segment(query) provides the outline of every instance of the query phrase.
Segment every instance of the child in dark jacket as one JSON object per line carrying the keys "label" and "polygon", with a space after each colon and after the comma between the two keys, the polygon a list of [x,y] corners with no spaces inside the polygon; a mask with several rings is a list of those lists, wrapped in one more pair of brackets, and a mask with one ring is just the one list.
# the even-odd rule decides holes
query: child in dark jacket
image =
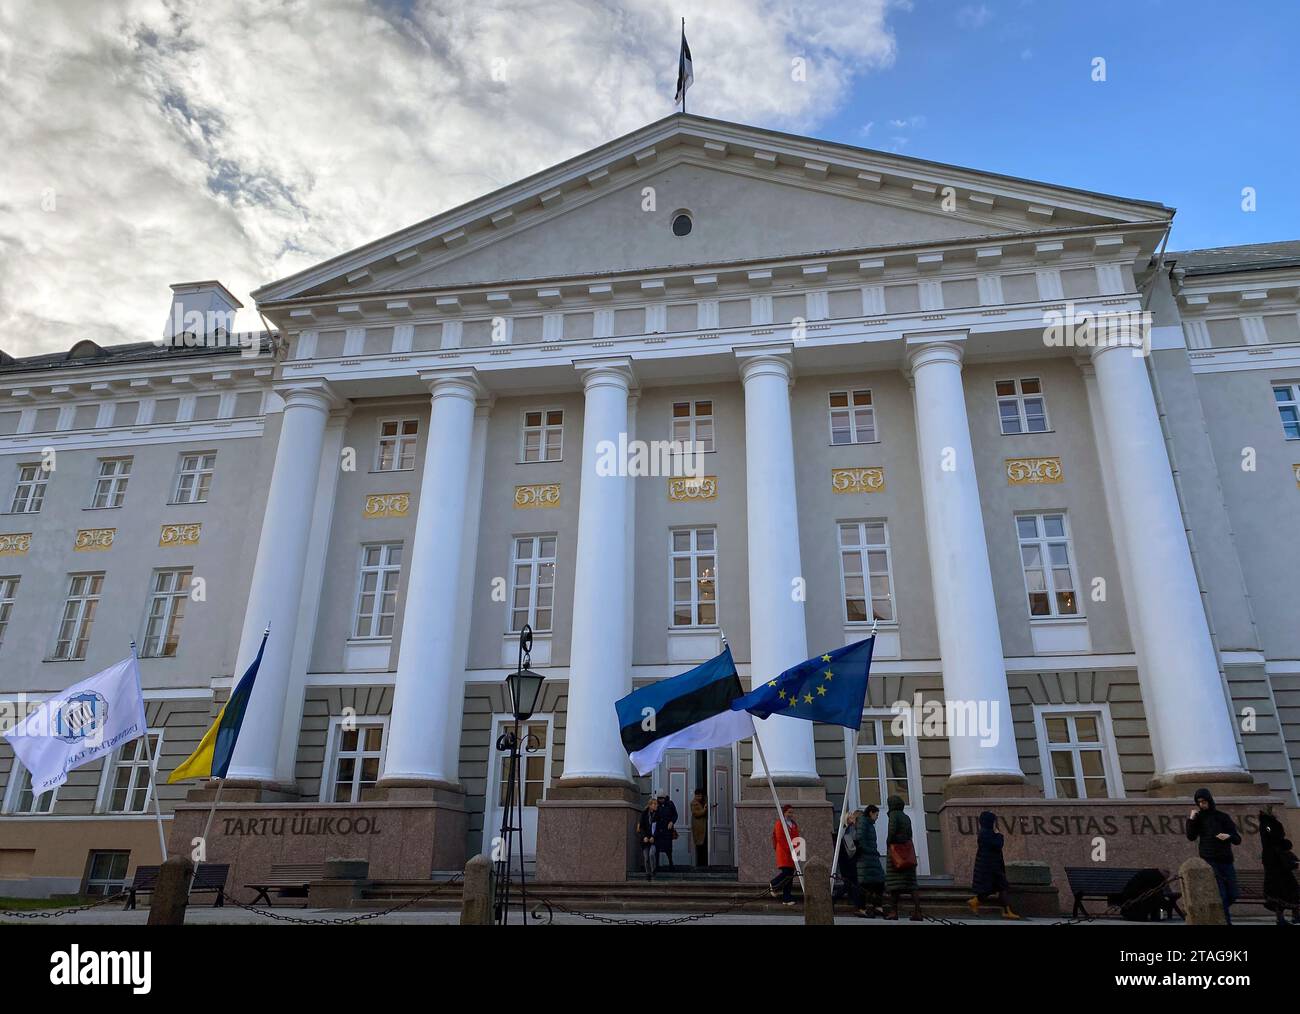
{"label": "child in dark jacket", "polygon": [[978,914],[981,901],[996,901],[1002,909],[1003,919],[1020,919],[1011,909],[1007,896],[1008,885],[1003,854],[1004,836],[996,830],[996,815],[990,811],[983,811],[979,817],[979,829],[977,837],[977,851],[972,874],[972,884],[975,894],[967,901],[973,913]]}

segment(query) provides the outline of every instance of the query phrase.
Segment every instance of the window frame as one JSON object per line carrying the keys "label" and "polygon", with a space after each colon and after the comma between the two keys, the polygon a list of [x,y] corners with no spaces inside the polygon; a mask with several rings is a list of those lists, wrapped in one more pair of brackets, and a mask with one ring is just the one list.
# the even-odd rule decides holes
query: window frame
{"label": "window frame", "polygon": [[[1047,718],[1090,716],[1097,717],[1101,742],[1096,745],[1102,756],[1103,772],[1106,782],[1108,799],[1126,799],[1109,702],[1094,703],[1058,704],[1037,704],[1033,706],[1042,788],[1047,799],[1070,798],[1057,795],[1055,770],[1051,763],[1051,752],[1071,751],[1074,759],[1074,777],[1077,783],[1084,778],[1078,756],[1080,742],[1073,737],[1070,744],[1050,744],[1047,735]],[[1094,797],[1080,796],[1074,798],[1084,801]]]}
{"label": "window frame", "polygon": [[[1016,537],[1017,551],[1026,597],[1027,610],[1030,621],[1081,621],[1086,619],[1082,593],[1079,584],[1077,560],[1073,545],[1072,528],[1067,511],[1063,509],[1038,509],[1015,512],[1013,516]],[[1050,561],[1050,544],[1065,542],[1072,588],[1075,598],[1076,612],[1064,613],[1059,611],[1054,571],[1059,568]],[[1031,593],[1028,582],[1028,571],[1024,564],[1023,548],[1028,545],[1036,546],[1039,551],[1040,568],[1043,572],[1050,611],[1046,614],[1035,614],[1032,610]],[[1034,539],[1025,540],[1020,534],[1019,521],[1025,518],[1035,518],[1036,532],[1043,531],[1044,535],[1036,535]],[[1046,536],[1046,518],[1061,517],[1064,536]]]}
{"label": "window frame", "polygon": [[[1275,408],[1279,413],[1279,420],[1282,426],[1285,441],[1300,440],[1300,382],[1290,381],[1275,381],[1270,383],[1270,391],[1272,395]],[[1298,419],[1289,422],[1282,415],[1283,409],[1287,407],[1293,409]],[[1289,397],[1284,401],[1277,399],[1277,392],[1282,389],[1286,389]],[[1296,435],[1291,435],[1288,431],[1288,426],[1295,427]]]}
{"label": "window frame", "polygon": [[[43,462],[18,462],[18,473],[8,513],[16,515],[40,513],[46,496],[47,487],[52,470],[46,469]],[[27,493],[22,510],[18,509],[20,493]],[[31,478],[24,478],[24,472],[31,468],[34,472]],[[34,502],[36,504],[34,508],[30,505]]]}
{"label": "window frame", "polygon": [[[711,396],[698,398],[674,399],[669,402],[669,442],[678,442],[677,429],[679,421],[686,423],[688,437],[680,442],[685,453],[694,454],[699,443],[698,432],[701,419],[707,419],[709,427],[709,447],[699,447],[699,453],[713,453],[717,451],[717,399]],[[697,408],[700,403],[707,403],[711,407],[706,418],[699,415]],[[689,410],[687,416],[676,416],[675,411],[679,405],[687,405]]]}
{"label": "window frame", "polygon": [[[389,745],[389,715],[360,715],[350,716],[334,715],[330,717],[327,733],[327,747],[320,785],[319,800],[323,803],[333,803],[337,784],[337,763],[346,756],[361,761],[375,754],[361,748],[365,740],[360,731],[365,727],[379,727],[381,731],[381,746],[378,752],[378,770],[376,782],[383,777],[387,749]],[[353,722],[358,732],[358,749],[354,751],[342,751],[341,739],[346,721]],[[351,802],[360,802],[361,780],[361,763],[354,765]]]}
{"label": "window frame", "polygon": [[[63,601],[63,608],[56,622],[56,637],[48,661],[84,661],[99,603],[102,597],[106,575],[103,571],[69,572],[68,590]],[[64,640],[61,636],[65,622],[69,620],[68,607],[74,600],[80,603],[76,616],[74,635],[68,642],[70,654],[59,655],[59,646]],[[74,595],[75,582],[80,578],[89,579],[91,587],[97,577],[99,585],[98,590]],[[85,606],[93,601],[88,621]],[[76,653],[78,644],[81,644],[81,654]]]}
{"label": "window frame", "polygon": [[[207,503],[215,473],[216,450],[182,451],[178,457],[176,474],[172,489],[172,498],[168,505],[186,505]],[[195,476],[195,481],[192,488],[192,497],[184,500],[180,498],[182,482],[187,475]],[[199,458],[199,467],[188,470],[184,467],[187,458]],[[202,463],[207,457],[211,457],[211,466],[204,468]],[[207,475],[207,486],[203,485],[203,475]],[[203,495],[199,497],[200,490]]]}
{"label": "window frame", "polygon": [[[420,419],[415,416],[391,416],[377,420],[375,449],[372,461],[372,472],[377,473],[385,473],[415,470],[420,434]],[[393,440],[393,465],[387,468],[383,467],[384,445],[387,439]],[[409,439],[411,464],[405,467],[401,465],[404,447]],[[396,433],[390,438],[384,435],[384,426],[388,424],[396,424]],[[414,434],[407,434],[402,431],[405,423],[412,423],[416,426]]]}
{"label": "window frame", "polygon": [[[827,391],[829,446],[838,447],[879,443],[881,439],[878,415],[876,414],[873,389],[869,387],[850,387],[842,390],[838,389]],[[835,416],[837,412],[847,413],[848,419],[849,441],[839,442],[835,440]],[[862,439],[858,431],[857,412],[864,409],[870,413],[872,439]],[[847,404],[842,407],[837,407],[832,404],[832,399],[839,394],[845,396]],[[860,407],[856,404],[854,399],[857,394],[866,394],[868,403]]]}
{"label": "window frame", "polygon": [[0,575],[0,648],[2,648],[8,624],[12,614],[13,607],[16,603],[17,593],[21,580],[21,575]]}
{"label": "window frame", "polygon": [[[892,548],[887,518],[858,518],[835,521],[837,553],[840,576],[840,594],[841,614],[845,626],[870,627],[873,623],[879,626],[894,627],[898,625],[898,609],[896,592],[892,576]],[[857,551],[863,568],[861,573],[864,583],[864,603],[871,605],[869,618],[858,620],[850,619],[848,611],[847,576],[844,566],[844,553]],[[878,597],[870,593],[870,579],[873,575],[869,568],[868,552],[883,550],[886,558],[886,575],[888,582],[888,598],[893,617],[887,620],[875,618],[874,600]],[[857,525],[858,546],[845,547],[842,541],[843,535],[842,526]],[[866,527],[878,525],[883,529],[884,545],[869,544],[866,540]]]}
{"label": "window frame", "polygon": [[41,810],[31,809],[19,810],[18,806],[23,790],[24,780],[30,785],[31,775],[15,754],[9,773],[3,803],[3,813],[7,816],[52,816],[57,803],[59,785],[40,796],[32,795],[33,806],[37,799],[49,796],[48,808]]}
{"label": "window frame", "polygon": [[[108,754],[103,763],[98,791],[96,797],[94,812],[100,815],[142,815],[150,812],[158,782],[158,773],[165,728],[150,726],[146,732],[152,743],[147,760],[142,749],[143,737],[139,737],[118,747]],[[149,774],[141,809],[113,809],[112,804],[117,772],[123,763],[122,754],[129,747],[141,751],[141,755],[125,762],[131,766],[132,770],[127,789],[127,802],[140,787],[137,782],[140,770],[147,767]]]}
{"label": "window frame", "polygon": [[[180,626],[187,610],[185,603],[193,592],[193,566],[175,566],[171,567],[156,568],[152,571],[140,641],[141,647],[140,657],[160,659],[177,657],[180,638]],[[159,618],[164,622],[163,631],[158,637],[159,643],[157,649],[151,649],[151,642],[154,638],[151,629],[154,619],[154,605],[159,599],[164,600],[163,612]],[[175,587],[165,591],[158,587],[160,578],[164,575],[176,575]],[[171,652],[164,650],[169,641],[174,641]],[[189,578],[182,589],[179,585],[185,577]]]}
{"label": "window frame", "polygon": [[[557,405],[527,407],[520,410],[519,439],[517,453],[517,464],[531,464],[554,463],[563,461],[564,449],[565,412],[564,407]],[[538,449],[541,456],[534,460],[527,459],[527,443],[528,435],[534,432],[538,434]],[[557,432],[559,437],[558,455],[550,458],[548,436]],[[541,422],[535,426],[530,426],[527,421],[528,415],[534,413],[539,414]],[[560,421],[554,425],[548,421],[549,415],[554,412],[560,413]]]}
{"label": "window frame", "polygon": [[[1052,432],[1051,420],[1047,406],[1045,389],[1041,376],[1005,376],[994,379],[995,400],[1000,432],[1004,436],[1032,436]],[[1025,398],[1036,399],[1041,403],[1042,410],[1043,428],[1030,430],[1028,423],[1028,415],[1025,403]],[[1006,403],[1015,403],[1019,430],[1008,431],[1001,407]],[[1009,383],[1014,385],[1014,394],[1005,395],[998,392],[998,384]],[[1024,381],[1033,381],[1039,386],[1036,392],[1024,393],[1023,388]]]}
{"label": "window frame", "polygon": [[[91,502],[86,509],[95,510],[115,509],[123,505],[127,488],[130,480],[134,461],[134,455],[122,455],[97,458],[98,469],[92,491]],[[103,473],[104,466],[111,463],[117,465],[125,464],[125,470],[120,469],[108,474]],[[97,503],[101,494],[101,486],[107,482],[105,493],[107,502],[101,504]]]}
{"label": "window frame", "polygon": [[[523,626],[514,627],[515,615],[519,608],[515,604],[515,593],[522,587],[517,581],[517,567],[529,566],[528,600],[525,623],[532,627],[534,633],[550,634],[554,631],[555,595],[558,572],[558,533],[553,532],[515,534],[511,536],[508,594],[506,604],[506,635],[519,634]],[[549,562],[552,568],[550,586],[539,584],[538,577],[541,566]],[[551,588],[551,604],[545,608],[538,605],[538,589],[546,587]],[[532,555],[524,560],[518,556],[519,543],[524,540],[532,540]],[[554,553],[549,558],[541,555],[542,540],[551,539],[555,542]],[[536,618],[539,609],[548,609],[551,614],[551,622],[544,627],[539,625]]]}
{"label": "window frame", "polygon": [[[360,550],[352,622],[348,639],[352,641],[390,641],[396,626],[403,562],[406,556],[404,540],[362,543]],[[392,630],[388,634],[376,633],[376,628],[380,626],[385,615],[381,608],[382,598],[390,593],[383,586],[385,576],[390,573],[396,573],[396,584],[391,593],[393,597]],[[377,575],[374,591],[370,593],[374,596],[373,608],[369,614],[369,634],[357,633],[362,619],[362,599],[365,594],[365,578],[369,572]],[[374,565],[366,565],[367,550],[379,548],[381,562]],[[391,563],[392,551],[395,547],[401,551],[401,560],[396,564]]]}
{"label": "window frame", "polygon": [[[106,898],[122,893],[131,880],[129,876],[131,849],[90,849],[87,858],[86,871],[82,881],[81,890],[83,896],[90,897]],[[101,856],[125,856],[125,863],[121,878],[110,877],[97,879],[93,877],[95,860]],[[102,890],[93,894],[91,889],[95,886],[100,886]]]}
{"label": "window frame", "polygon": [[[720,574],[718,529],[716,525],[706,524],[702,525],[677,525],[669,528],[668,585],[669,609],[669,631],[707,631],[720,629]],[[689,582],[691,597],[689,603],[692,623],[679,625],[676,621],[676,611],[679,604],[676,594],[676,584],[680,579],[675,576],[675,562],[680,559],[688,560],[690,564]],[[701,599],[699,595],[700,576],[697,569],[697,561],[703,557],[711,557],[713,561],[712,581],[713,587],[713,597],[711,601]],[[710,623],[700,621],[700,607],[701,603],[713,605],[715,619]],[[689,532],[690,546],[686,551],[679,551],[674,547],[675,535]],[[700,532],[710,532],[714,543],[711,550],[701,550],[698,546],[698,536]]]}

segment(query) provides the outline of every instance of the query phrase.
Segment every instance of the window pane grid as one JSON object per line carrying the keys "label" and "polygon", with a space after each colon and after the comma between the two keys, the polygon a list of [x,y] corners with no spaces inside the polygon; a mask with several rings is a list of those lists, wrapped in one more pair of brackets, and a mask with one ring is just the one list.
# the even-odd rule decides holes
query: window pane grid
{"label": "window pane grid", "polygon": [[704,452],[715,451],[713,405],[711,399],[679,402],[673,403],[672,412],[671,440],[685,445],[685,450],[689,453],[693,453],[697,450]]}
{"label": "window pane grid", "polygon": [[102,587],[103,575],[98,574],[71,575],[69,591],[59,626],[52,658],[56,660],[77,660],[84,659]]}
{"label": "window pane grid", "polygon": [[403,543],[363,545],[359,575],[356,611],[353,633],[355,639],[392,637],[396,613],[396,598],[400,576]]}
{"label": "window pane grid", "polygon": [[[135,740],[121,748],[114,769],[108,803],[108,812],[121,813],[146,813],[151,801],[152,785],[161,743],[161,733],[149,732],[149,749],[146,754],[142,738]],[[151,768],[150,757],[154,761]]]}
{"label": "window pane grid", "polygon": [[173,503],[177,504],[206,502],[211,485],[216,453],[182,454]]}
{"label": "window pane grid", "polygon": [[49,473],[40,463],[34,464],[23,464],[19,466],[19,476],[11,503],[11,513],[35,513],[40,511],[43,504]]}
{"label": "window pane grid", "polygon": [[995,387],[1001,432],[1005,435],[1046,432],[1050,428],[1040,380],[1036,378],[1022,378],[996,381]]}
{"label": "window pane grid", "polygon": [[1071,617],[1080,615],[1080,606],[1065,515],[1061,513],[1038,515],[1023,515],[1015,518],[1030,617]]}
{"label": "window pane grid", "polygon": [[192,579],[192,568],[156,571],[147,616],[143,650],[143,657],[173,657],[178,649],[180,626],[184,616]]}
{"label": "window pane grid", "polygon": [[510,632],[517,633],[527,624],[536,632],[548,632],[552,629],[557,541],[554,535],[515,537],[514,542],[511,569],[513,583],[510,604]]}
{"label": "window pane grid", "polygon": [[1051,778],[1057,798],[1079,799],[1107,798],[1110,794],[1105,762],[1101,719],[1100,712],[1073,714],[1057,714],[1044,716],[1048,754],[1046,778]]}
{"label": "window pane grid", "polygon": [[133,458],[100,459],[95,489],[92,498],[91,508],[98,509],[122,506],[133,463]]}
{"label": "window pane grid", "polygon": [[709,627],[717,625],[717,564],[716,531],[712,528],[673,530],[670,537],[671,627]]}
{"label": "window pane grid", "polygon": [[884,521],[868,522],[843,522],[838,525],[842,584],[845,621],[849,623],[865,623],[873,620],[888,623],[895,622],[893,595],[891,557],[887,527]]}
{"label": "window pane grid", "polygon": [[408,470],[413,469],[419,422],[415,419],[381,420],[376,455],[375,471]]}
{"label": "window pane grid", "polygon": [[828,394],[830,431],[832,445],[839,445],[875,442],[877,438],[872,395],[868,388],[850,391],[833,391]]}
{"label": "window pane grid", "polygon": [[1300,384],[1274,385],[1273,391],[1286,439],[1300,440]]}
{"label": "window pane grid", "polygon": [[520,460],[524,462],[557,461],[562,459],[563,445],[563,411],[559,409],[525,410],[523,417]]}
{"label": "window pane grid", "polygon": [[384,730],[382,723],[358,722],[354,727],[348,728],[340,724],[337,729],[332,785],[328,793],[333,802],[361,802],[363,791],[377,783],[383,756]]}

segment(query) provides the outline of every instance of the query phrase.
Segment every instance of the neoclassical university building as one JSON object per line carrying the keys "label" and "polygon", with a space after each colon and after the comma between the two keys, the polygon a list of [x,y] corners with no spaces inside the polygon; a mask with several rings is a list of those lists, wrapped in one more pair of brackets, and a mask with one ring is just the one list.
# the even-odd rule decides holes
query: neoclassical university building
{"label": "neoclassical university building", "polygon": [[[1191,852],[1178,824],[1197,785],[1208,784],[1240,821],[1264,803],[1294,808],[1300,752],[1300,631],[1293,592],[1300,556],[1300,242],[1180,252],[1163,249],[1173,208],[677,114],[497,191],[252,293],[274,332],[238,337],[215,325],[240,305],[218,281],[175,285],[167,335],[0,362],[0,714],[13,714],[139,649],[158,783],[192,750],[271,628],[207,855],[231,864],[234,890],[273,863],[365,855],[375,877],[423,879],[491,848],[502,822],[506,689],[525,623],[535,632],[530,666],[547,678],[523,762],[524,844],[542,880],[621,881],[632,867],[630,825],[651,789],[672,794],[681,816],[677,861],[691,866],[689,798],[707,793],[707,862],[747,880],[770,875],[771,796],[754,792],[752,747],[670,752],[652,777],[636,778],[621,744],[613,703],[638,685],[684,671],[729,644],[746,684],[876,632],[875,659],[860,733],[778,717],[758,728],[778,791],[797,805],[811,852],[826,848],[837,809],[905,797],[925,875],[969,878],[971,813],[991,806],[1006,823],[1009,856],[1083,865],[1103,837],[1116,864],[1175,866]],[[188,849],[213,787],[156,784],[138,740],[41,797],[0,740],[0,896],[110,891],[160,854],[151,793],[158,792],[173,849]],[[647,446],[662,468],[597,467]]]}

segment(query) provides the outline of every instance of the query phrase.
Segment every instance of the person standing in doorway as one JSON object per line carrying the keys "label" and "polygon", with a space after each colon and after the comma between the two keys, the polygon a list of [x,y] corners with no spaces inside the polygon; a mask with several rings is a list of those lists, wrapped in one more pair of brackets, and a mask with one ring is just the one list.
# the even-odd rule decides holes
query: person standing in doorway
{"label": "person standing in doorway", "polygon": [[885,881],[885,873],[880,859],[876,823],[880,810],[875,804],[867,806],[856,823],[857,847],[856,860],[861,902],[857,914],[862,917],[875,917],[883,914],[882,904]]}
{"label": "person standing in doorway", "polygon": [[708,866],[707,855],[707,839],[709,811],[704,789],[696,789],[691,804],[691,832],[694,849],[696,867],[702,869]]}
{"label": "person standing in doorway", "polygon": [[973,913],[978,914],[981,901],[995,900],[1002,909],[1003,917],[1007,919],[1020,919],[1012,910],[1007,897],[1008,884],[1003,853],[1004,836],[996,830],[996,814],[986,810],[979,815],[979,830],[977,836],[977,850],[972,875],[973,897],[967,901]]}
{"label": "person standing in doorway", "polygon": [[657,856],[655,843],[658,821],[658,799],[652,795],[646,808],[641,812],[636,829],[637,841],[641,849],[644,872],[648,881],[653,881],[657,863]]}
{"label": "person standing in doorway", "polygon": [[[793,806],[786,804],[782,809],[782,815],[774,824],[772,838],[778,872],[770,883],[770,893],[774,898],[781,890],[781,899],[784,905],[793,907],[792,887],[796,874],[796,866],[793,854],[790,847],[792,843],[798,849],[800,842],[800,831],[794,816]],[[789,841],[786,836],[786,829],[789,833]]]}
{"label": "person standing in doorway", "polygon": [[662,835],[656,835],[656,850],[665,859],[659,862],[659,868],[671,872],[673,868],[673,841],[679,836],[676,827],[678,816],[676,807],[667,792],[658,794],[659,812],[660,818],[664,825]]}
{"label": "person standing in doorway", "polygon": [[894,795],[888,798],[886,890],[890,893],[891,907],[885,918],[894,920],[898,919],[901,894],[910,894],[913,904],[912,921],[922,921],[922,916],[919,901],[917,879],[917,864],[911,820],[904,811],[904,801],[900,796]]}
{"label": "person standing in doorway", "polygon": [[1194,794],[1195,809],[1189,813],[1186,832],[1188,840],[1197,842],[1199,856],[1209,864],[1215,873],[1227,923],[1232,924],[1230,908],[1238,896],[1237,879],[1232,846],[1240,845],[1242,840],[1234,821],[1228,814],[1217,809],[1211,792],[1206,788],[1198,788]]}

